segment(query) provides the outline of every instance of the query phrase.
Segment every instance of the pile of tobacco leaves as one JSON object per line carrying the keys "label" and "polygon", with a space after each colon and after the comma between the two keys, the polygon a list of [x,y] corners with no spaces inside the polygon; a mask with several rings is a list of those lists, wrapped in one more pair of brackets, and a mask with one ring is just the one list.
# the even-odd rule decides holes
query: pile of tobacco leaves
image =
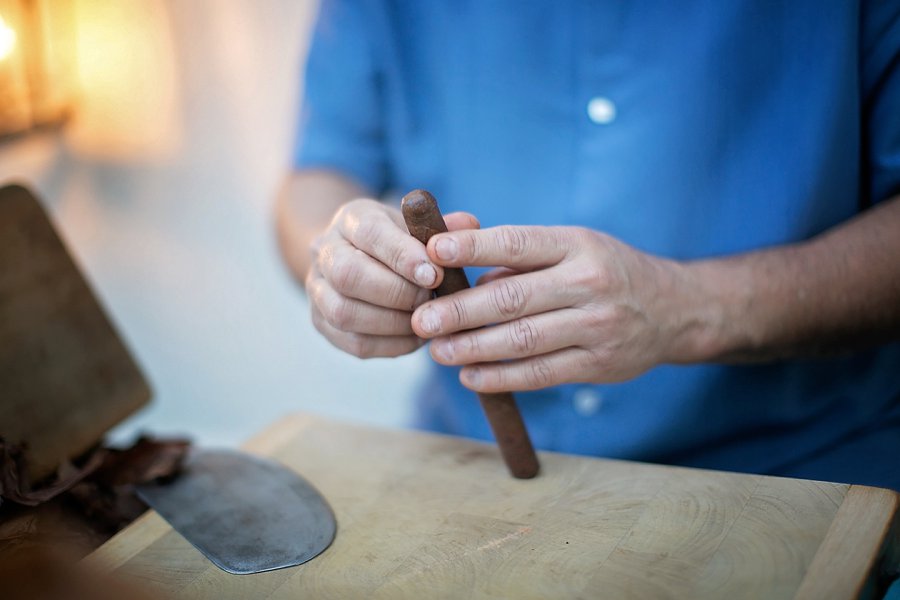
{"label": "pile of tobacco leaves", "polygon": [[[30,482],[28,450],[25,445],[11,443],[0,436],[0,597],[15,600],[19,598],[112,598],[114,590],[123,591],[118,585],[102,576],[91,575],[77,565],[78,559],[90,552],[142,514],[147,509],[134,493],[135,485],[170,479],[178,474],[190,448],[189,441],[182,439],[156,439],[144,436],[126,449],[96,447],[77,460],[61,464],[53,476],[37,482]],[[120,597],[144,597],[130,593]]]}

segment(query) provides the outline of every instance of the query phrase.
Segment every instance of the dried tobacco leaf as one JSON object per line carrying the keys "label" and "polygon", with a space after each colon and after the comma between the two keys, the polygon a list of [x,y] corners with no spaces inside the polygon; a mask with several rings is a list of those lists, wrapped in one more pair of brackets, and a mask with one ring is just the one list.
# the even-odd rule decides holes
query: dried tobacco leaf
{"label": "dried tobacco leaf", "polygon": [[179,472],[190,446],[190,441],[183,439],[174,439],[162,440],[141,436],[132,447],[122,450],[109,449],[102,465],[91,480],[99,484],[108,486],[133,485],[171,478]]}
{"label": "dried tobacco leaf", "polygon": [[0,501],[9,500],[5,506],[0,506],[0,556],[7,556],[42,539],[80,548],[95,547],[123,528],[145,511],[146,507],[134,494],[134,485],[172,477],[179,471],[191,444],[185,439],[161,440],[142,437],[132,447],[124,449],[97,448],[77,464],[66,462],[60,465],[53,480],[33,489],[28,476],[27,450],[24,445],[11,444],[0,438]]}
{"label": "dried tobacco leaf", "polygon": [[[11,444],[0,438],[0,504],[5,500],[27,506],[37,506],[88,480],[97,490],[123,486],[129,486],[172,477],[179,471],[190,445],[190,441],[182,439],[158,440],[143,436],[132,446],[123,450],[101,448],[92,452],[80,467],[67,462],[61,465],[53,482],[32,490],[28,477],[26,450],[23,445]],[[88,492],[83,490],[80,495],[83,500]]]}
{"label": "dried tobacco leaf", "polygon": [[146,510],[146,506],[134,493],[134,485],[174,477],[180,470],[190,446],[189,441],[182,439],[159,440],[142,436],[132,447],[121,450],[107,449],[102,466],[97,471],[67,492],[66,498],[76,504],[80,512],[89,520],[96,531],[111,535],[120,530],[139,516]]}
{"label": "dried tobacco leaf", "polygon": [[58,476],[55,481],[32,491],[28,477],[26,451],[23,445],[11,444],[0,438],[0,505],[4,499],[26,506],[36,506],[49,500],[70,489],[96,471],[104,463],[105,451],[101,449],[92,452],[81,467],[69,469],[64,476]]}

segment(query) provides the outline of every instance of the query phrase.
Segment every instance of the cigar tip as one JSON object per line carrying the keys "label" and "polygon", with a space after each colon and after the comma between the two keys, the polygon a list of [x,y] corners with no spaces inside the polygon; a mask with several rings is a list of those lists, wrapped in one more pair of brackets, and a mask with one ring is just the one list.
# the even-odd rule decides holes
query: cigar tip
{"label": "cigar tip", "polygon": [[530,479],[534,478],[538,475],[539,471],[539,467],[535,467],[531,468],[527,468],[521,469],[514,471],[510,471],[514,478],[519,479]]}
{"label": "cigar tip", "polygon": [[436,200],[428,191],[421,189],[415,189],[405,195],[401,202],[401,209],[404,214],[410,214],[414,216],[424,215],[436,210],[437,206]]}

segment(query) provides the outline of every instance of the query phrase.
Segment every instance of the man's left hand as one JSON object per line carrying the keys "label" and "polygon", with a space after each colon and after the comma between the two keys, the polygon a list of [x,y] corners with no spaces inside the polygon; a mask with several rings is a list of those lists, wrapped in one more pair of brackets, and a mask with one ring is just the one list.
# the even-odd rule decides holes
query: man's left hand
{"label": "man's left hand", "polygon": [[630,379],[661,363],[689,361],[692,348],[687,342],[700,327],[696,301],[682,264],[645,254],[605,234],[579,227],[502,226],[483,230],[464,230],[434,236],[426,246],[430,259],[445,267],[484,266],[497,267],[479,280],[477,287],[425,303],[413,313],[412,323],[415,334],[432,340],[431,353],[435,360],[446,365],[464,365],[459,379],[466,387],[483,392],[530,390],[571,382],[615,382]]}

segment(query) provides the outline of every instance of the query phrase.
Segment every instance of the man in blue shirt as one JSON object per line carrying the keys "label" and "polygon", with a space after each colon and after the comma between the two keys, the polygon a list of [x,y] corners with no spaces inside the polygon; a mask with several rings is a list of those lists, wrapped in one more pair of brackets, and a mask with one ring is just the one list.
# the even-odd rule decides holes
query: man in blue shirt
{"label": "man in blue shirt", "polygon": [[[336,346],[361,357],[402,355],[429,341],[435,365],[417,406],[420,427],[488,439],[490,432],[471,391],[515,390],[536,447],[568,452],[900,488],[900,226],[900,2],[835,0],[786,2],[452,2],[324,1],[308,59],[300,132],[294,164],[279,201],[279,233],[285,257],[308,291],[315,326]],[[435,193],[452,230],[423,246],[407,234],[395,205],[372,200],[422,187]],[[448,266],[488,268],[475,289],[435,301],[430,296]]]}

